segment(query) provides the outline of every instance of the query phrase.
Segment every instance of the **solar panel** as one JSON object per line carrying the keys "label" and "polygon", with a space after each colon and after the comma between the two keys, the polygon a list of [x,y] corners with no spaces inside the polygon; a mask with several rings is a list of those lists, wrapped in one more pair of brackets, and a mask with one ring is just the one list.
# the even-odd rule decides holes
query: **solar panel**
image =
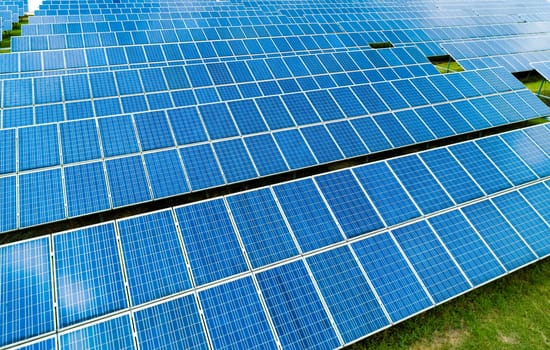
{"label": "solar panel", "polygon": [[205,332],[201,323],[199,312],[194,295],[188,295],[139,310],[134,315],[137,332],[139,347],[143,349],[169,349],[175,347],[183,347],[191,349],[204,349],[208,348]]}
{"label": "solar panel", "polygon": [[56,285],[60,326],[64,327],[115,311],[126,308],[128,304],[122,278],[122,268],[113,224],[107,224],[65,233],[54,236],[53,243],[55,255],[55,270],[57,285]]}
{"label": "solar panel", "polygon": [[[550,115],[550,109],[509,73],[536,67],[544,75],[548,52],[548,7],[539,2],[469,3],[438,9],[425,2],[370,4],[327,1],[200,1],[120,2],[47,0],[22,29],[24,35],[11,38],[11,53],[0,55],[0,230],[3,240],[16,242],[0,246],[0,298],[7,327],[0,337],[0,345],[9,348],[340,348],[548,255],[549,129],[546,125],[526,127],[530,120]],[[451,54],[467,71],[441,75],[427,57]],[[27,6],[24,1],[10,0],[0,5],[2,26],[17,20]],[[70,222],[71,231],[52,233]],[[86,215],[87,227],[77,218]]]}

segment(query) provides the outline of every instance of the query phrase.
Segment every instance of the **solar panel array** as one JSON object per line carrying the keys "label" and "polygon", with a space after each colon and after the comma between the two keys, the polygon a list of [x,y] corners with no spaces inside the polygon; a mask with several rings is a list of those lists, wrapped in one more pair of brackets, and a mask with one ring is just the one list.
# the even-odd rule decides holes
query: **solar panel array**
{"label": "solar panel array", "polygon": [[[0,349],[114,348],[337,348],[351,343],[549,255],[550,251],[550,127],[546,124],[524,127],[527,121],[550,115],[550,109],[509,72],[535,68],[545,76],[550,8],[544,1],[478,2],[422,2],[382,1],[197,1],[149,0],[136,2],[46,0],[20,36],[12,38],[12,53],[0,55],[0,232],[6,236],[40,225],[233,184],[388,151],[399,153],[405,147],[429,148],[431,142],[454,144],[162,210],[0,246]],[[450,54],[468,70],[442,76],[425,57]],[[479,139],[479,133],[508,126],[516,130]],[[368,44],[388,42],[394,47],[375,49]],[[474,139],[456,143],[457,137]]]}
{"label": "solar panel array", "polygon": [[[59,334],[59,348],[74,347],[76,343],[123,347],[158,348],[179,346],[237,348],[338,347],[422,311],[550,254],[550,239],[548,223],[550,162],[547,153],[550,148],[550,129],[545,125],[534,127],[240,193],[1,247],[3,299],[2,319],[5,327],[0,344],[4,345],[39,335]],[[132,332],[132,323],[137,328],[137,339]]]}

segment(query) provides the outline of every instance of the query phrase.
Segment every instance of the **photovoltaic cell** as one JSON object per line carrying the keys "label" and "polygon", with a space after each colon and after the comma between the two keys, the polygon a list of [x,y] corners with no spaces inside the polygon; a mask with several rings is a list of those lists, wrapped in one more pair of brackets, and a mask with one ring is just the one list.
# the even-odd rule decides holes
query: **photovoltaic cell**
{"label": "photovoltaic cell", "polygon": [[460,203],[480,197],[484,195],[481,190],[468,175],[447,149],[442,149],[431,150],[420,154],[421,158],[426,164],[456,203]]}
{"label": "photovoltaic cell", "polygon": [[515,186],[537,179],[537,177],[523,161],[515,154],[513,150],[506,145],[499,137],[490,137],[474,141],[482,150],[495,164]]}
{"label": "photovoltaic cell", "polygon": [[65,164],[101,158],[101,153],[97,129],[95,120],[81,120],[83,121],[78,121],[60,124],[60,130],[63,159],[64,164]]}
{"label": "photovoltaic cell", "polygon": [[48,171],[28,173],[19,176],[20,215],[20,227],[26,227],[59,220],[65,218],[65,214],[61,170],[59,169],[46,170]]}
{"label": "photovoltaic cell", "polygon": [[50,125],[38,126],[19,129],[19,170],[27,170],[57,165],[60,164],[57,127],[54,123]]}
{"label": "photovoltaic cell", "polygon": [[521,189],[520,192],[524,197],[546,222],[550,224],[550,190],[541,183]]}
{"label": "photovoltaic cell", "polygon": [[287,228],[272,196],[268,188],[263,190],[245,193],[241,195],[231,196],[227,199],[231,210],[253,266],[257,267],[287,258],[298,253],[291,236]]}
{"label": "photovoltaic cell", "polygon": [[487,195],[510,187],[510,184],[507,180],[498,170],[493,164],[480,150],[474,143],[461,143],[461,144],[450,146],[449,149],[466,170],[483,190]]}
{"label": "photovoltaic cell", "polygon": [[150,200],[151,198],[144,167],[140,156],[131,156],[133,157],[119,158],[106,161],[106,165],[113,207],[119,207]]}
{"label": "photovoltaic cell", "polygon": [[201,285],[246,271],[247,267],[235,232],[232,225],[223,200],[219,199],[211,201],[203,202],[188,206],[180,207],[175,210],[196,284]]}
{"label": "photovoltaic cell", "polygon": [[405,254],[437,304],[465,291],[471,287],[464,276],[431,229],[424,220],[410,225],[393,230],[392,233]]}
{"label": "photovoltaic cell", "polygon": [[[404,258],[391,238],[389,234],[385,233],[384,234],[373,236],[352,245],[353,249],[367,274],[373,286],[380,298],[385,308],[394,322],[402,319],[418,312],[432,305],[431,301],[418,280]],[[380,264],[379,261],[384,261],[384,264]]]}
{"label": "photovoltaic cell", "polygon": [[285,158],[288,165],[292,169],[302,168],[317,164],[317,162],[298,130],[288,130],[279,132],[273,134],[274,137]]}
{"label": "photovoltaic cell", "polygon": [[103,148],[104,156],[109,157],[113,156],[133,153],[137,153],[139,149],[132,120],[130,116],[117,116],[119,117],[103,118],[98,120]]}
{"label": "photovoltaic cell", "polygon": [[512,192],[492,199],[493,202],[502,213],[531,247],[540,257],[547,256],[550,252],[550,229],[549,224],[544,222],[531,207],[527,201],[516,192]]}
{"label": "photovoltaic cell", "polygon": [[447,208],[453,205],[452,201],[448,196],[416,155],[413,155],[390,160],[389,159],[388,163],[418,206],[424,214]]}
{"label": "photovoltaic cell", "polygon": [[256,289],[250,276],[201,291],[199,295],[214,348],[219,349],[277,349],[273,334],[268,323]]}
{"label": "photovoltaic cell", "polygon": [[485,244],[459,211],[455,210],[429,219],[429,221],[436,233],[447,247],[469,279],[474,285],[478,285],[492,279],[505,272],[503,268],[489,250]]}
{"label": "photovoltaic cell", "polygon": [[164,350],[176,348],[195,349],[208,349],[205,334],[201,322],[195,298],[192,294],[183,297],[140,310],[134,313],[134,315],[140,349],[162,349]]}
{"label": "photovoltaic cell", "polygon": [[93,162],[64,168],[64,173],[68,212],[68,217],[73,217],[91,213],[99,212],[105,210],[110,209],[109,197],[105,178],[105,174],[102,162]]}
{"label": "photovoltaic cell", "polygon": [[286,171],[288,168],[271,134],[262,134],[259,135],[248,137],[244,139],[245,144],[260,176],[263,176]]}
{"label": "photovoltaic cell", "polygon": [[115,233],[114,225],[112,223],[69,232],[54,236],[55,267],[57,288],[57,296],[60,327],[64,327],[118,310],[128,306],[123,280],[121,265]]}
{"label": "photovoltaic cell", "polygon": [[92,350],[96,350],[108,348],[111,349],[135,349],[129,317],[125,315],[123,316],[72,331],[59,336],[60,350],[66,350],[78,348],[84,348]]}
{"label": "photovoltaic cell", "polygon": [[0,315],[3,330],[0,334],[0,345],[4,346],[12,343],[54,330],[53,295],[51,282],[50,250],[48,237],[0,247],[0,300],[1,304]]}
{"label": "photovoltaic cell", "polygon": [[152,112],[133,115],[137,131],[140,141],[141,149],[144,151],[169,147],[174,146],[174,142],[169,124],[165,114],[159,111],[160,112]]}
{"label": "photovoltaic cell", "polygon": [[316,177],[315,180],[347,237],[354,237],[383,227],[384,226],[378,215],[352,174],[350,170],[347,170]]}
{"label": "photovoltaic cell", "polygon": [[14,173],[16,170],[16,155],[15,151],[16,143],[16,129],[8,129],[6,130],[0,130],[0,174],[9,173]]}
{"label": "photovoltaic cell", "polygon": [[550,176],[550,161],[549,156],[534,143],[527,135],[520,131],[502,134],[502,139],[519,155],[539,177]]}
{"label": "photovoltaic cell", "polygon": [[473,204],[461,209],[470,222],[476,229],[488,245],[507,269],[512,270],[535,259],[536,257],[510,225],[491,202],[486,200],[478,203]]}
{"label": "photovoltaic cell", "polygon": [[312,256],[307,260],[313,275],[342,336],[346,343],[363,336],[388,325],[388,320],[362,272],[350,251],[346,246]]}
{"label": "photovoltaic cell", "polygon": [[175,224],[170,210],[164,211],[119,221],[117,224],[122,245],[123,254],[130,291],[132,305],[136,305],[191,288],[191,283],[189,278],[183,253],[178,237]]}
{"label": "photovoltaic cell", "polygon": [[222,141],[213,144],[215,151],[224,174],[225,178],[228,183],[241,181],[256,177],[257,174],[253,164],[242,140],[240,139],[234,139],[232,140]]}
{"label": "photovoltaic cell", "polygon": [[408,195],[385,163],[381,162],[356,168],[353,170],[365,190],[385,222],[389,226],[420,216],[420,213]]}
{"label": "photovoltaic cell", "polygon": [[11,176],[9,177],[4,177],[0,178],[0,206],[2,210],[0,214],[0,230],[4,232],[17,229],[17,193],[16,180],[16,176]]}
{"label": "photovoltaic cell", "polygon": [[189,189],[186,180],[186,178],[180,159],[176,150],[165,151],[145,154],[144,157],[151,185],[153,192],[154,198],[161,198],[184,193],[189,192]]}
{"label": "photovoltaic cell", "polygon": [[302,261],[297,261],[262,272],[256,276],[273,322],[283,348],[334,348],[340,345],[332,326],[306,269]]}

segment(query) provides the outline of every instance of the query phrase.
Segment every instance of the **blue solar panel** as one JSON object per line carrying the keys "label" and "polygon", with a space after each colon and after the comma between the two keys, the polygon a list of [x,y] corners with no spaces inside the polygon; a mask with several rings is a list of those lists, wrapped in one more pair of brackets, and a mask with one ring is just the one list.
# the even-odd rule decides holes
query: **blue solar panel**
{"label": "blue solar panel", "polygon": [[416,155],[413,155],[390,160],[387,162],[400,180],[415,202],[424,214],[433,212],[453,205],[452,201]]}
{"label": "blue solar panel", "polygon": [[91,89],[94,98],[109,97],[118,95],[117,89],[113,74],[109,72],[102,73],[97,73],[89,75]]}
{"label": "blue solar panel", "polygon": [[183,297],[140,310],[134,313],[134,317],[137,331],[138,341],[140,349],[164,349],[164,350],[177,348],[194,349],[208,349],[207,341],[198,310],[194,295],[188,295]]}
{"label": "blue solar panel", "polygon": [[75,330],[71,332],[59,335],[59,350],[66,350],[78,348],[84,348],[92,350],[96,350],[108,348],[115,349],[135,349],[134,341],[132,335],[132,330],[129,317],[126,315],[120,317]]}
{"label": "blue solar panel", "polygon": [[262,131],[267,131],[267,128],[260,114],[260,113],[253,100],[241,100],[239,101],[229,102],[228,105],[230,110],[233,117],[236,122],[241,134],[243,135],[261,132]]}
{"label": "blue solar panel", "polygon": [[104,169],[102,161],[74,166],[64,168],[64,173],[68,212],[68,217],[73,217],[105,210],[110,209],[110,205]]}
{"label": "blue solar panel", "polygon": [[389,323],[377,299],[348,247],[343,247],[309,257],[307,261],[314,277],[341,334],[346,343],[354,340],[388,325]]}
{"label": "blue solar panel", "polygon": [[505,272],[500,263],[459,211],[455,210],[429,219],[429,221],[436,233],[447,247],[469,279],[474,285],[478,285],[492,279]]}
{"label": "blue solar panel", "polygon": [[174,142],[168,121],[164,112],[150,112],[148,113],[136,114],[134,117],[137,132],[139,136],[141,148],[143,151],[174,146]]}
{"label": "blue solar panel", "polygon": [[536,253],[540,257],[550,254],[550,231],[549,224],[543,221],[524,198],[520,196],[518,192],[512,192],[492,199],[493,202],[511,224],[521,235]]}
{"label": "blue solar panel", "polygon": [[275,96],[270,97],[265,97],[256,99],[256,102],[264,117],[267,124],[271,130],[294,126],[295,125],[287,109],[280,98],[281,97]]}
{"label": "blue solar panel", "polygon": [[217,139],[234,136],[238,136],[238,132],[227,107],[225,103],[216,103],[218,104],[200,105],[199,110],[209,135],[211,139]]}
{"label": "blue solar panel", "polygon": [[214,143],[214,148],[226,180],[228,183],[240,181],[256,177],[258,175],[242,140],[240,139],[235,139]]}
{"label": "blue solar panel", "polygon": [[191,283],[185,267],[185,261],[173,218],[170,210],[119,221],[118,225],[129,286],[132,305],[137,305],[158,298],[191,288]]}
{"label": "blue solar panel", "polygon": [[176,150],[165,151],[145,154],[144,157],[154,197],[155,198],[161,198],[185,193],[189,191],[181,161]]}
{"label": "blue solar panel", "polygon": [[189,179],[192,190],[205,189],[203,188],[213,187],[224,184],[225,181],[213,152],[211,145],[206,144],[184,148],[180,150],[182,159]]}
{"label": "blue solar panel", "polygon": [[300,129],[303,135],[319,162],[324,163],[337,160],[342,159],[344,156],[324,126],[319,125]]}
{"label": "blue solar panel", "polygon": [[484,195],[480,188],[474,182],[447,149],[436,149],[420,154],[421,159],[425,162],[428,168],[429,168],[456,203],[462,203]]}
{"label": "blue solar panel", "polygon": [[119,207],[149,200],[151,197],[141,156],[131,156],[133,157],[119,158],[106,161],[107,174],[109,181],[113,207]]}
{"label": "blue solar panel", "polygon": [[62,102],[61,85],[61,81],[60,77],[46,77],[42,78],[38,78],[34,80],[34,104],[44,104],[49,103]]}
{"label": "blue solar panel", "polygon": [[415,143],[411,136],[399,121],[393,113],[385,113],[387,114],[378,115],[373,118],[385,134],[394,147],[400,147],[408,145]]}
{"label": "blue solar panel", "polygon": [[409,196],[402,187],[389,168],[385,163],[380,162],[356,168],[353,170],[359,180],[375,206],[387,225],[390,226],[417,217],[421,215]]}
{"label": "blue solar panel", "polygon": [[308,251],[320,248],[344,239],[315,185],[311,179],[308,179],[300,181],[292,182],[272,187],[275,193],[287,220],[302,251]]}
{"label": "blue solar panel", "polygon": [[271,134],[263,134],[244,138],[245,144],[260,176],[263,176],[286,171],[288,168]]}
{"label": "blue solar panel", "polygon": [[16,129],[9,129],[7,130],[0,130],[0,174],[9,173],[14,173],[16,170],[16,155],[15,151],[16,143]]}
{"label": "blue solar panel", "polygon": [[403,126],[417,143],[421,142],[425,142],[436,139],[430,130],[413,110],[406,110],[406,111],[395,112],[395,117]]}
{"label": "blue solar panel", "polygon": [[57,129],[57,125],[49,125],[39,126],[19,129],[18,140],[19,138],[19,170],[26,170],[57,165],[60,163],[60,158]]}
{"label": "blue solar panel", "polygon": [[51,280],[50,250],[48,237],[11,245],[0,247],[0,280],[2,288],[0,290],[0,300],[2,307],[0,311],[0,316],[3,325],[0,334],[0,345],[4,346],[12,343],[54,330],[54,319],[53,300]]}
{"label": "blue solar panel", "polygon": [[347,170],[316,177],[315,180],[347,237],[354,237],[383,227],[384,226],[378,215],[370,202],[363,192],[359,184],[354,177],[351,171]]}
{"label": "blue solar panel", "polygon": [[359,156],[368,153],[366,146],[360,138],[357,133],[349,122],[345,121],[340,121],[342,122],[338,122],[326,124],[326,126],[337,144],[340,150],[344,155],[345,157],[350,158],[355,156]]}
{"label": "blue solar panel", "polygon": [[524,197],[538,213],[548,224],[550,221],[550,201],[549,190],[544,184],[540,183],[532,186],[526,187],[520,190],[521,193]]}
{"label": "blue solar panel", "polygon": [[19,175],[20,220],[20,227],[26,227],[58,220],[65,218],[65,215],[61,169],[54,169],[41,172],[36,172]]}
{"label": "blue solar panel", "polygon": [[118,116],[120,117],[104,118],[98,120],[104,155],[106,157],[133,153],[137,153],[139,150],[137,141],[131,117],[129,116]]}
{"label": "blue solar panel", "polygon": [[474,143],[461,143],[461,144],[450,146],[449,149],[470,175],[486,194],[494,193],[510,187],[510,183],[508,181],[485,155],[481,151]]}
{"label": "blue solar panel", "polygon": [[189,206],[180,207],[175,210],[192,270],[195,283],[201,285],[248,270],[235,232],[222,199],[212,201],[204,202]]}
{"label": "blue solar panel", "polygon": [[11,176],[9,177],[4,177],[0,178],[0,208],[2,208],[0,215],[0,230],[4,232],[16,229],[17,227],[17,202],[16,193],[17,189],[16,184],[16,176]]}
{"label": "blue solar panel", "polygon": [[56,339],[55,337],[51,337],[32,344],[31,345],[23,346],[16,349],[18,350],[49,350],[56,349]]}
{"label": "blue solar panel", "polygon": [[54,236],[55,267],[59,322],[60,328],[128,307],[124,285],[120,258],[113,224],[106,224],[85,229],[69,232]]}
{"label": "blue solar panel", "polygon": [[168,116],[178,145],[183,145],[203,141],[207,141],[208,139],[200,118],[196,109],[194,108],[179,108],[177,109],[168,111]]}
{"label": "blue solar panel", "polygon": [[239,195],[231,196],[227,198],[228,203],[249,258],[254,268],[269,264],[298,254],[295,244],[273,197],[269,189],[263,189],[258,191],[248,192]]}
{"label": "blue solar panel", "polygon": [[304,140],[298,130],[288,130],[275,133],[273,135],[287,162],[288,166],[292,169],[302,168],[317,164],[317,161],[311,152],[309,147]]}
{"label": "blue solar panel", "polygon": [[539,177],[550,176],[550,160],[549,155],[540,148],[524,133],[520,131],[507,133],[501,136],[502,138],[518,155]]}
{"label": "blue solar panel", "polygon": [[461,271],[425,221],[422,221],[391,231],[398,243],[416,271],[436,303],[439,303],[465,291],[470,288],[470,285]]}
{"label": "blue solar panel", "polygon": [[101,153],[97,129],[95,120],[83,120],[67,123],[60,123],[60,130],[61,140],[63,159],[63,163],[66,164],[101,158]]}
{"label": "blue solar panel", "polygon": [[267,321],[266,314],[260,301],[258,293],[250,277],[246,277],[205,290],[199,293],[200,298],[209,332],[213,345],[216,349],[278,349],[273,334]]}
{"label": "blue solar panel", "polygon": [[498,211],[494,205],[489,201],[484,201],[466,207],[462,209],[465,215],[473,226],[507,269],[512,270],[522,265],[524,265],[535,259],[536,257],[523,240],[515,231],[512,227]]}
{"label": "blue solar panel", "polygon": [[320,120],[316,112],[305,95],[301,93],[297,93],[293,94],[288,94],[282,95],[282,98],[291,115],[295,121],[298,125],[306,125],[314,123],[320,121]]}
{"label": "blue solar panel", "polygon": [[[362,265],[376,292],[379,296],[386,310],[394,322],[400,320],[416,313],[432,305],[432,302],[389,234],[383,233],[358,242],[352,245],[353,249]],[[383,265],[379,261],[384,261]]]}
{"label": "blue solar panel", "polygon": [[283,348],[334,348],[340,345],[338,339],[305,267],[301,260],[258,273],[257,278],[269,312]]}
{"label": "blue solar panel", "polygon": [[518,157],[514,151],[510,148],[498,137],[491,137],[478,140],[475,141],[482,150],[491,160],[506,176],[514,185],[519,185],[536,179],[537,177],[523,161]]}
{"label": "blue solar panel", "polygon": [[370,152],[376,152],[385,150],[393,148],[388,139],[380,129],[378,125],[375,123],[373,118],[368,117],[366,118],[353,119],[351,123],[365,143]]}

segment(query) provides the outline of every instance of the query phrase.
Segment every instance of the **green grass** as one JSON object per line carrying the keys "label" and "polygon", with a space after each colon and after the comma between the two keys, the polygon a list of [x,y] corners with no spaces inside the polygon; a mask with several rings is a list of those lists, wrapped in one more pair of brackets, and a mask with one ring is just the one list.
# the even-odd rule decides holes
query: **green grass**
{"label": "green grass", "polygon": [[550,308],[550,258],[539,262],[466,294],[377,334],[351,346],[346,350],[360,350],[365,349],[384,350],[407,349],[467,349],[477,350],[486,349],[527,349],[531,350],[550,349],[550,318],[547,313]]}
{"label": "green grass", "polygon": [[18,36],[22,35],[21,34],[21,26],[25,24],[28,24],[28,16],[23,16],[19,18],[19,22],[17,23],[13,23],[12,28],[12,30],[8,31],[4,31],[2,34],[2,39],[0,42],[0,53],[8,53],[12,50],[10,50],[11,46],[11,37]]}
{"label": "green grass", "polygon": [[440,62],[434,63],[435,66],[437,70],[441,73],[448,73],[464,71],[464,69],[457,62],[451,61],[453,62]]}

